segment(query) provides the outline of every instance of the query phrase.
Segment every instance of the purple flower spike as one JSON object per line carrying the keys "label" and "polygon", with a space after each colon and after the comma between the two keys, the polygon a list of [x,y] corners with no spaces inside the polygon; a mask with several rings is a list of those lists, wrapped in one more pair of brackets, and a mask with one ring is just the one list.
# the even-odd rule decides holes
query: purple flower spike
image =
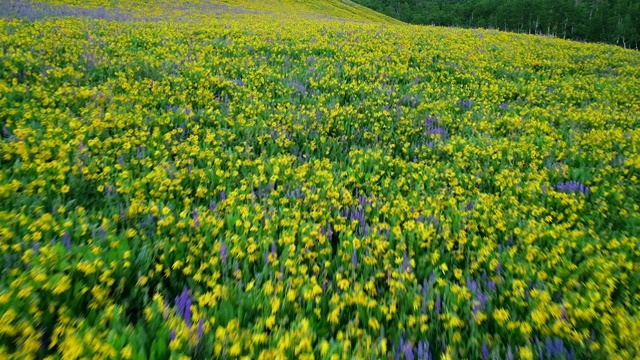
{"label": "purple flower spike", "polygon": [[185,286],[181,294],[175,298],[175,305],[177,309],[179,315],[184,319],[187,326],[191,328],[191,319],[192,315],[191,310],[191,304],[192,302],[187,287]]}
{"label": "purple flower spike", "polygon": [[170,335],[170,342],[173,342],[175,340],[176,336],[176,331],[175,329],[173,330],[172,331]]}
{"label": "purple flower spike", "polygon": [[489,356],[489,353],[488,348],[486,342],[484,342],[481,349],[483,360],[488,360]]}
{"label": "purple flower spike", "polygon": [[507,360],[513,360],[514,358],[511,348],[512,347],[508,347],[506,357]]}
{"label": "purple flower spike", "polygon": [[439,135],[443,137],[446,136],[447,132],[444,128],[434,128],[427,133],[430,135]]}
{"label": "purple flower spike", "polygon": [[220,244],[220,257],[223,263],[226,263],[227,258],[228,254],[227,248],[223,241]]}
{"label": "purple flower spike", "polygon": [[560,355],[564,355],[566,351],[562,339],[558,338],[555,338],[554,341],[554,346],[556,354]]}
{"label": "purple flower spike", "polygon": [[197,332],[198,339],[201,339],[204,333],[204,319],[202,318],[200,318],[198,323]]}
{"label": "purple flower spike", "polygon": [[439,316],[441,313],[441,296],[438,292],[436,299],[436,300],[435,306],[436,312]]}
{"label": "purple flower spike", "polygon": [[196,208],[194,208],[192,213],[192,217],[194,221],[195,225],[196,228],[200,226],[200,223],[199,214]]}
{"label": "purple flower spike", "polygon": [[574,193],[579,192],[585,194],[583,195],[588,195],[589,193],[589,187],[588,187],[581,183],[580,182],[571,180],[571,181],[564,182],[560,183],[555,186],[555,189],[560,192],[570,193]]}
{"label": "purple flower spike", "polygon": [[70,235],[69,234],[66,230],[65,232],[62,240],[64,246],[67,251],[71,249]]}
{"label": "purple flower spike", "polygon": [[352,257],[351,262],[353,267],[355,268],[357,264],[357,254],[356,249],[354,249],[352,255]]}
{"label": "purple flower spike", "polygon": [[471,100],[469,99],[465,99],[463,100],[459,100],[458,102],[458,106],[461,108],[466,110],[471,109],[473,104]]}
{"label": "purple flower spike", "polygon": [[552,341],[549,337],[546,337],[545,342],[545,347],[547,355],[547,357],[551,358],[551,357],[555,355],[555,350],[554,345]]}
{"label": "purple flower spike", "polygon": [[408,267],[409,269],[410,264],[408,256],[406,250],[403,253],[403,271],[407,271]]}
{"label": "purple flower spike", "polygon": [[496,267],[496,272],[498,276],[501,276],[502,274],[502,267],[501,262],[498,262],[497,266]]}
{"label": "purple flower spike", "polygon": [[413,348],[410,343],[405,345],[404,350],[405,359],[408,360],[414,360],[414,355]]}

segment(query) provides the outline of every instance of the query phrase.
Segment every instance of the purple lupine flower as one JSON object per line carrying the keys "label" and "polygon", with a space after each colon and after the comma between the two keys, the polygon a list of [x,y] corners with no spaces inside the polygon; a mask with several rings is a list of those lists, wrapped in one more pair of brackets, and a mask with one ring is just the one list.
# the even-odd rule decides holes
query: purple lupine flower
{"label": "purple lupine flower", "polygon": [[358,260],[356,249],[354,248],[352,255],[351,262],[352,266],[355,268],[357,264],[357,260]]}
{"label": "purple lupine flower", "polygon": [[124,166],[125,164],[125,162],[124,157],[122,153],[120,153],[119,158],[119,162],[120,166]]}
{"label": "purple lupine flower", "polygon": [[507,349],[506,360],[513,360],[514,358],[510,345]]}
{"label": "purple lupine flower", "polygon": [[220,193],[220,197],[221,201],[227,200],[226,199],[226,191],[224,190]]}
{"label": "purple lupine flower", "polygon": [[471,108],[472,106],[472,102],[470,99],[466,99],[462,100],[462,99],[458,101],[458,106],[462,108],[463,109],[467,110]]}
{"label": "purple lupine flower", "polygon": [[478,303],[474,303],[473,307],[472,308],[473,313],[474,317],[477,316],[478,313],[480,308],[480,304]]}
{"label": "purple lupine flower", "polygon": [[493,292],[496,290],[496,283],[493,281],[489,281],[488,286],[489,290]]}
{"label": "purple lupine flower", "polygon": [[123,222],[125,221],[125,212],[124,207],[122,203],[119,204],[119,209],[120,221]]}
{"label": "purple lupine flower", "polygon": [[556,337],[554,340],[554,345],[555,351],[557,355],[563,355],[566,351],[562,339]]}
{"label": "purple lupine flower", "polygon": [[422,341],[419,341],[417,347],[417,355],[418,359],[423,359],[424,357],[424,346]]}
{"label": "purple lupine flower", "polygon": [[330,238],[332,238],[333,233],[332,229],[331,224],[328,224],[327,231],[327,236]]}
{"label": "purple lupine flower", "polygon": [[447,135],[447,131],[443,128],[438,128],[440,127],[432,129],[427,133],[430,135],[439,135],[443,137]]}
{"label": "purple lupine flower", "polygon": [[441,297],[440,293],[438,293],[436,299],[435,307],[436,311],[436,312],[439,316],[441,312]]}
{"label": "purple lupine flower", "polygon": [[191,306],[192,302],[187,287],[185,286],[181,294],[175,298],[175,305],[177,309],[178,313],[184,320],[186,324],[190,329],[191,325],[191,316],[192,318]]}
{"label": "purple lupine flower", "polygon": [[68,231],[65,231],[65,232],[63,235],[62,241],[64,246],[67,251],[71,249],[70,235],[69,235]]}
{"label": "purple lupine flower", "polygon": [[547,357],[551,358],[551,357],[555,355],[555,350],[553,346],[553,341],[547,336],[544,340],[544,346],[547,351]]}
{"label": "purple lupine flower", "polygon": [[467,288],[468,288],[470,292],[475,293],[477,289],[477,284],[475,281],[471,280],[471,278],[467,276],[466,281]]}
{"label": "purple lupine flower", "polygon": [[560,183],[555,186],[555,189],[560,192],[570,193],[574,193],[579,192],[584,194],[585,195],[589,195],[589,187],[588,187],[581,183],[577,181],[571,180],[572,181],[568,181]]}
{"label": "purple lupine flower", "polygon": [[412,360],[414,359],[413,346],[410,344],[412,343],[409,343],[405,345],[404,350],[405,359],[408,360]]}
{"label": "purple lupine flower", "polygon": [[433,118],[428,115],[425,118],[425,127],[429,129],[433,127],[435,122],[437,122],[437,118],[435,117],[433,117]]}
{"label": "purple lupine flower", "polygon": [[199,214],[196,208],[194,207],[192,214],[192,217],[194,221],[196,229],[197,228],[200,226]]}
{"label": "purple lupine flower", "polygon": [[173,329],[170,335],[170,342],[173,342],[175,340],[176,336],[176,331],[177,330]]}
{"label": "purple lupine flower", "polygon": [[264,265],[265,267],[268,266],[269,262],[269,250],[267,249],[265,249],[264,260]]}
{"label": "purple lupine flower", "polygon": [[501,276],[502,274],[502,267],[501,262],[498,262],[497,266],[496,267],[496,272],[498,276]]}
{"label": "purple lupine flower", "polygon": [[228,254],[227,248],[225,244],[221,240],[220,245],[220,257],[223,263],[226,263],[227,258]]}
{"label": "purple lupine flower", "polygon": [[40,246],[39,242],[35,241],[34,241],[32,245],[32,247],[33,251],[36,256],[39,254],[39,250]]}
{"label": "purple lupine flower", "polygon": [[469,202],[465,207],[466,212],[467,211],[470,211],[474,209],[474,204],[473,202]]}
{"label": "purple lupine flower", "polygon": [[197,329],[197,333],[198,339],[201,339],[204,333],[204,319],[201,317],[199,320]]}
{"label": "purple lupine flower", "polygon": [[271,247],[271,252],[274,257],[277,257],[277,253],[276,242],[274,242],[276,241],[272,242]]}
{"label": "purple lupine flower", "polygon": [[6,126],[7,125],[3,125],[2,129],[3,133],[3,135],[7,138],[13,137],[11,133]]}
{"label": "purple lupine flower", "polygon": [[408,256],[406,251],[407,250],[403,251],[403,272],[408,270],[407,269],[409,268],[410,264]]}
{"label": "purple lupine flower", "polygon": [[489,352],[488,347],[486,341],[484,341],[482,347],[481,351],[483,359],[484,360],[488,360],[489,356]]}
{"label": "purple lupine flower", "polygon": [[478,293],[478,299],[480,303],[481,309],[485,310],[484,309],[488,300],[488,299],[485,294],[480,291]]}

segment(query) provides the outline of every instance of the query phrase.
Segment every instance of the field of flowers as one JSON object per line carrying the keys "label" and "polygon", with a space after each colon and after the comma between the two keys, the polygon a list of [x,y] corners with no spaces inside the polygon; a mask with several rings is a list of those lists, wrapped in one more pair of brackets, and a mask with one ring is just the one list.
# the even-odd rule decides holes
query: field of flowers
{"label": "field of flowers", "polygon": [[[632,359],[640,354],[640,53],[615,47],[485,30],[464,30],[394,24],[361,9],[353,13],[342,1],[285,1],[284,11],[269,10],[269,2],[192,3],[164,18],[141,16],[113,6],[119,1],[50,1],[44,13],[44,5],[2,0],[15,14],[0,21],[0,359],[77,359],[81,358],[174,359],[314,359]],[[79,3],[101,6],[78,10]]]}

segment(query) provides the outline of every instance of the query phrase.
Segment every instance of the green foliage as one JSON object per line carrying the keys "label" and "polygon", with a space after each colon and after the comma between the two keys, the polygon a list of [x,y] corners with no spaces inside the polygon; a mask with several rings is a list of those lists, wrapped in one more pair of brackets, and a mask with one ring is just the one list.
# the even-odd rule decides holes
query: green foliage
{"label": "green foliage", "polygon": [[640,2],[633,0],[354,0],[358,3],[406,22],[417,24],[427,24],[473,28],[479,27],[500,29],[519,33],[544,34],[581,41],[613,43],[627,48],[638,48],[640,41]]}

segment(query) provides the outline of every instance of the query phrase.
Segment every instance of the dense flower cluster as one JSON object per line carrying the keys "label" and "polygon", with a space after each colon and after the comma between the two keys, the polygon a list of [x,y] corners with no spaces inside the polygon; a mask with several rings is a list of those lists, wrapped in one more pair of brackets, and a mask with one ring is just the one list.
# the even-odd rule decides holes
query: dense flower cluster
{"label": "dense flower cluster", "polygon": [[640,54],[614,47],[503,33],[322,19],[237,11],[233,15],[186,21],[107,20],[71,17],[0,21],[0,358],[135,358],[288,358],[511,359],[592,358],[631,359],[640,352],[640,321],[640,128]]}

